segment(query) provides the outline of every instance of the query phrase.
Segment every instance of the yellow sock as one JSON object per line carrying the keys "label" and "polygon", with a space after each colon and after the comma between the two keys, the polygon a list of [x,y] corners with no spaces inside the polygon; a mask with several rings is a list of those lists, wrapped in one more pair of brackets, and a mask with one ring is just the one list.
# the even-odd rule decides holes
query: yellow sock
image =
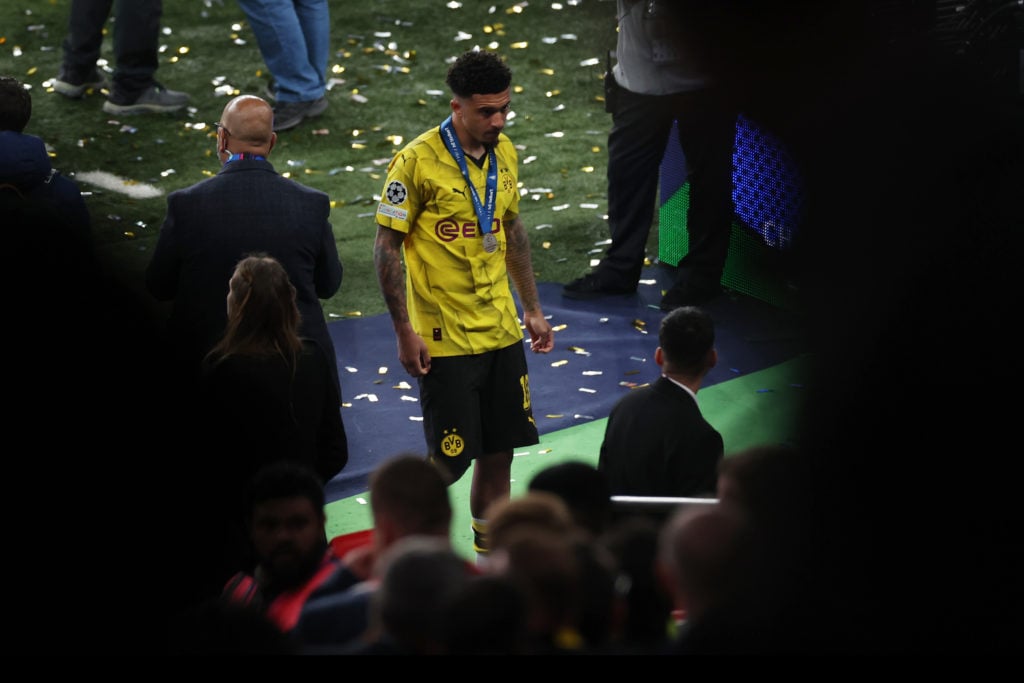
{"label": "yellow sock", "polygon": [[488,525],[486,520],[473,518],[471,525],[473,531],[474,539],[473,547],[478,556],[485,556],[489,553],[489,548],[487,540],[487,529]]}

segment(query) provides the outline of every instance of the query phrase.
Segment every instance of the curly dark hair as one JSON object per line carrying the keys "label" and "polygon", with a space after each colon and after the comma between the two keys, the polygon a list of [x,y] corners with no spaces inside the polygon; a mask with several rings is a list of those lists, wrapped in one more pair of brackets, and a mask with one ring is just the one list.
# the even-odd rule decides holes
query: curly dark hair
{"label": "curly dark hair", "polygon": [[455,96],[467,98],[477,94],[490,94],[499,93],[509,88],[512,76],[512,72],[503,59],[494,53],[481,50],[467,51],[459,56],[449,69],[446,78],[446,83]]}

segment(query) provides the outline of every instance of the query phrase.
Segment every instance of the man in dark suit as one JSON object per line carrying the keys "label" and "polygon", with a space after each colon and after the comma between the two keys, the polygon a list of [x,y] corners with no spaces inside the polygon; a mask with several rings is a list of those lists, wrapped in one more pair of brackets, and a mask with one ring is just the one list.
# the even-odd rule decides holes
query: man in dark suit
{"label": "man in dark suit", "polygon": [[702,415],[696,400],[696,394],[705,376],[717,363],[713,322],[708,314],[698,307],[688,306],[669,312],[661,322],[655,359],[662,370],[662,376],[653,384],[635,389],[621,398],[610,413],[597,467],[606,474],[612,495],[687,497],[715,495],[718,464],[724,455],[724,443],[721,435]]}
{"label": "man in dark suit", "polygon": [[297,303],[302,317],[301,334],[319,343],[330,361],[334,381],[340,389],[335,353],[320,301],[334,295],[341,285],[343,270],[329,219],[330,207],[328,195],[279,175],[267,159],[276,142],[271,105],[257,96],[241,95],[228,102],[217,125],[217,151],[223,166],[216,175],[168,195],[166,216],[146,273],[146,287],[157,300],[173,302],[168,322],[168,342],[185,378],[197,378],[203,357],[225,330],[228,284],[237,262],[251,252],[266,252],[282,263],[297,291]]}

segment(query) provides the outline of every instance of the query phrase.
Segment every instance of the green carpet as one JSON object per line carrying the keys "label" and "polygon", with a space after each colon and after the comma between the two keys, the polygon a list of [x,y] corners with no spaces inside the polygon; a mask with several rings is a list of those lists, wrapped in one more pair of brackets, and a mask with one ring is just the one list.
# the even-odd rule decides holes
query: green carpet
{"label": "green carpet", "polygon": [[[697,396],[704,415],[723,434],[726,456],[753,445],[771,443],[796,442],[796,421],[802,398],[802,390],[808,367],[806,358],[797,358],[763,370],[701,389]],[[596,465],[607,417],[541,436],[538,446],[517,451],[512,468],[512,497],[522,494],[535,473],[550,465],[571,460],[579,460]],[[370,528],[372,524],[368,494],[364,493],[327,504],[327,529],[329,537]],[[470,472],[449,488],[453,509],[452,542],[458,552],[469,559],[473,557],[469,507]]]}

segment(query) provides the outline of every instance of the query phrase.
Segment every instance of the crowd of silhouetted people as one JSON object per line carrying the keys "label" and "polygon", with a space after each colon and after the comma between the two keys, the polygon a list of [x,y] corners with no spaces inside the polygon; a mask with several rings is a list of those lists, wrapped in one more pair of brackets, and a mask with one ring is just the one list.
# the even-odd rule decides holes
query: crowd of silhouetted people
{"label": "crowd of silhouetted people", "polygon": [[246,522],[256,554],[254,568],[231,577],[222,594],[181,610],[170,623],[167,645],[174,654],[256,654],[260,652],[302,655],[651,655],[800,651],[809,644],[778,628],[779,607],[797,597],[813,579],[804,566],[802,506],[807,481],[799,454],[787,446],[756,447],[730,456],[719,475],[719,498],[673,510],[623,513],[616,509],[603,473],[583,461],[562,462],[538,470],[525,493],[494,504],[489,512],[488,552],[471,560],[460,555],[451,544],[451,503],[445,474],[421,455],[403,452],[385,460],[372,473],[369,494],[373,523],[371,536],[338,553],[340,537],[327,538],[322,482],[308,466],[288,462],[269,465],[258,472],[246,497]]}

